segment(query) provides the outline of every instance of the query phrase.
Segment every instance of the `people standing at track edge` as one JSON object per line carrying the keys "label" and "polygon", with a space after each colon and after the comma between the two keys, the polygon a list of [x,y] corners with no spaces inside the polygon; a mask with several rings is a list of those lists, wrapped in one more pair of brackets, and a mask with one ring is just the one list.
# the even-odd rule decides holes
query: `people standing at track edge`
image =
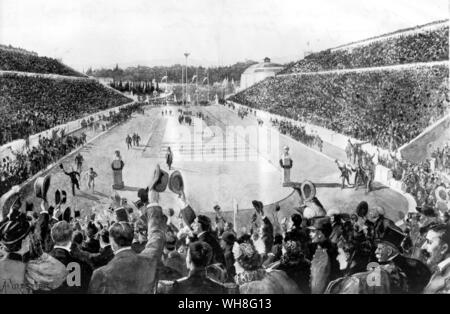
{"label": "people standing at track edge", "polygon": [[349,186],[351,185],[349,181],[350,180],[349,178],[351,171],[344,162],[342,165],[336,158],[335,162],[337,165],[341,173],[342,182],[341,189],[344,189],[345,187],[345,181],[347,181],[347,183]]}
{"label": "people standing at track edge", "polygon": [[132,139],[129,134],[128,136],[127,134],[126,141],[128,150],[129,149],[132,147]]}
{"label": "people standing at track edge", "polygon": [[290,172],[293,165],[293,162],[290,156],[289,151],[289,147],[285,145],[283,154],[282,154],[279,163],[280,161],[280,165],[283,169],[283,179],[282,184],[286,184],[290,182]]}
{"label": "people standing at track edge", "polygon": [[75,159],[77,170],[80,174],[82,171],[82,164],[84,160],[83,155],[82,157],[81,153],[78,153],[75,158]]}
{"label": "people standing at track edge", "polygon": [[166,162],[168,166],[169,170],[172,170],[171,166],[173,162],[173,154],[170,147],[167,148],[166,158]]}
{"label": "people standing at track edge", "polygon": [[70,177],[72,189],[72,195],[75,196],[75,187],[79,190],[80,190],[79,183],[78,179],[80,179],[80,173],[76,171],[67,172],[64,168],[62,164],[61,163],[60,167],[66,175]]}

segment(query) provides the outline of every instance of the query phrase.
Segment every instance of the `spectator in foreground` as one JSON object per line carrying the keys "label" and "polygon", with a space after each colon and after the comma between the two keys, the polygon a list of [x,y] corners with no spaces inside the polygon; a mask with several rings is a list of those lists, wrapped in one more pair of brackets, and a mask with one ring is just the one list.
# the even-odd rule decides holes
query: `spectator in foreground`
{"label": "spectator in foreground", "polygon": [[133,251],[131,247],[134,236],[134,231],[133,227],[130,223],[122,221],[113,224],[109,230],[111,245],[115,256],[108,264],[94,271],[89,289],[89,293],[108,293],[112,294],[123,293],[132,293],[149,294],[154,292],[156,287],[156,276],[157,264],[161,259],[165,242],[166,220],[161,208],[158,203],[159,198],[159,194],[152,190],[151,193],[151,201],[146,210],[145,217],[148,223],[148,241],[144,250],[139,254]]}
{"label": "spectator in foreground", "polygon": [[212,249],[209,244],[202,241],[195,241],[197,242],[190,243],[189,246],[186,259],[186,263],[189,270],[189,276],[184,278],[174,281],[171,293],[176,294],[227,294],[228,290],[224,285],[219,282],[217,282],[207,276],[206,267],[207,267],[212,255]]}

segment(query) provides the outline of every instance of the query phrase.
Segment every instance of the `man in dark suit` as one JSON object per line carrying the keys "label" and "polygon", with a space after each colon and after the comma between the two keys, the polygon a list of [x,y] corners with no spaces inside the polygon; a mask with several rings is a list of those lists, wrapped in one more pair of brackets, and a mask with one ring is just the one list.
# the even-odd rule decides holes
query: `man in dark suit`
{"label": "man in dark suit", "polygon": [[227,273],[227,282],[234,282],[234,278],[235,274],[236,273],[234,263],[235,265],[235,260],[233,252],[232,253],[233,246],[236,241],[236,237],[233,232],[225,231],[221,236],[221,246],[224,251],[225,265],[224,265],[226,269]]}
{"label": "man in dark suit", "polygon": [[63,167],[61,164],[60,167],[63,171],[65,175],[69,176],[69,177],[71,181],[72,191],[72,195],[75,196],[75,186],[79,191],[80,189],[79,183],[80,177],[80,173],[76,171],[67,172]]}
{"label": "man in dark suit", "polygon": [[54,224],[58,221],[56,218],[53,218],[54,208],[50,206],[47,210],[44,200],[41,205],[41,210],[35,224],[35,229],[34,231],[37,241],[39,241],[44,252],[49,253],[53,248],[53,241],[51,238],[51,229]]}
{"label": "man in dark suit", "polygon": [[111,245],[109,239],[109,234],[108,230],[104,229],[100,232],[99,241],[100,239],[100,252],[95,254],[90,254],[90,258],[89,256],[90,261],[94,267],[94,268],[98,268],[107,265],[114,257],[114,253],[111,247]]}
{"label": "man in dark suit", "polygon": [[156,272],[158,263],[161,259],[162,254],[165,241],[165,235],[167,219],[163,214],[162,209],[158,204],[159,194],[152,190],[150,204],[146,207],[146,212],[144,216],[148,229],[148,241],[144,250],[139,254],[132,250],[131,246],[133,241],[134,233],[133,227],[130,223],[122,221],[114,224],[110,227],[110,241],[115,257],[105,266],[101,267],[94,271],[89,289],[89,293],[113,294],[128,293],[149,294],[153,293],[156,285]]}
{"label": "man in dark suit", "polygon": [[418,260],[406,257],[401,254],[402,251],[401,244],[405,236],[404,234],[388,226],[385,230],[381,239],[377,239],[377,248],[375,253],[380,264],[389,265],[399,270],[399,272],[403,273],[405,277],[404,279],[406,283],[406,289],[402,290],[403,293],[421,293],[427,284],[431,277],[431,273],[427,266]]}
{"label": "man in dark suit", "polygon": [[211,230],[211,221],[209,217],[202,215],[198,215],[194,221],[193,226],[194,233],[197,237],[199,241],[202,241],[210,245],[212,249],[212,255],[211,259],[207,265],[211,264],[220,263],[225,265],[225,261],[224,254],[220,246],[218,239],[214,235]]}
{"label": "man in dark suit", "polygon": [[92,273],[92,269],[89,265],[74,257],[71,253],[72,238],[73,230],[69,223],[65,221],[60,221],[53,226],[51,230],[51,236],[55,245],[49,254],[66,266],[69,272],[67,279],[62,286],[52,291],[55,293],[68,293],[72,294],[79,293],[86,293],[87,291]]}
{"label": "man in dark suit", "polygon": [[206,267],[212,255],[212,248],[206,243],[202,241],[197,241],[190,244],[187,254],[186,261],[190,271],[188,277],[177,280],[174,282],[170,293],[175,294],[227,294],[228,292],[226,287],[222,284],[208,277],[206,273]]}
{"label": "man in dark suit", "polygon": [[100,243],[98,239],[96,239],[96,234],[98,233],[98,229],[94,223],[95,222],[89,221],[87,227],[87,239],[82,245],[82,250],[83,250],[89,253],[99,253],[100,249]]}

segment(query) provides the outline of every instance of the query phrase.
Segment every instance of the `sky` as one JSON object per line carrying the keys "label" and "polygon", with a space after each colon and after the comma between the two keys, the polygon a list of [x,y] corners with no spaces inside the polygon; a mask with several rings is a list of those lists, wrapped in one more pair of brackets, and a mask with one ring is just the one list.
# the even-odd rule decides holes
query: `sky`
{"label": "sky", "polygon": [[303,58],[305,51],[318,51],[354,41],[437,20],[449,18],[449,0],[250,0],[0,0],[0,43],[34,51],[41,55],[61,59],[66,64],[80,71],[90,68],[111,67],[117,63],[122,67],[139,65],[167,65],[184,62],[183,52],[189,52],[188,64],[210,66],[227,65],[248,59],[260,61],[267,56],[278,62],[288,62]]}

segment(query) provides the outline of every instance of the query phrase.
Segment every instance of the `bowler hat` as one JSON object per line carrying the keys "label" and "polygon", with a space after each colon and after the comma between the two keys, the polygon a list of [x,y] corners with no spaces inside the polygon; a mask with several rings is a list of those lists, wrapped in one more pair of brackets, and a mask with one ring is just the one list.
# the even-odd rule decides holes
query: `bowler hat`
{"label": "bowler hat", "polygon": [[178,194],[178,195],[182,193],[184,189],[184,183],[183,178],[181,174],[178,170],[173,171],[170,176],[168,186],[169,184],[169,189],[176,194]]}
{"label": "bowler hat", "polygon": [[157,192],[161,192],[160,193],[165,191],[167,187],[169,179],[169,177],[168,173],[162,170],[158,164],[155,169],[153,180],[153,181],[150,186],[151,188]]}

